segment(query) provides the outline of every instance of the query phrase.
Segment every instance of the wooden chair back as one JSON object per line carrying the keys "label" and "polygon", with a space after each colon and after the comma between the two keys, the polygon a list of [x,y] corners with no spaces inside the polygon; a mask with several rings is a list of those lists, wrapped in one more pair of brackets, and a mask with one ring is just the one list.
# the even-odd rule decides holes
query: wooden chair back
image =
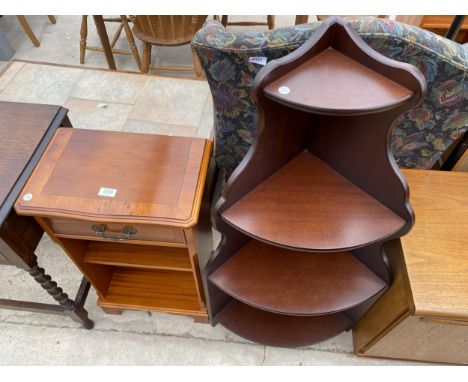
{"label": "wooden chair back", "polygon": [[184,45],[190,43],[194,35],[201,27],[208,16],[176,15],[157,15],[145,16],[137,15],[134,19],[134,25],[133,32],[135,36],[141,40],[153,45],[170,46]]}

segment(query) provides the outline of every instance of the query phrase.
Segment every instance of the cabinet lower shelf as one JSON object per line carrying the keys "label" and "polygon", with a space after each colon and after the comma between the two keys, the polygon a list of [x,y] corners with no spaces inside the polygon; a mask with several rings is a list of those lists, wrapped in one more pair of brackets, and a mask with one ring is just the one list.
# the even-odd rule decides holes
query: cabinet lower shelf
{"label": "cabinet lower shelf", "polygon": [[98,300],[98,304],[103,307],[114,308],[159,311],[197,316],[207,316],[206,308],[200,305],[196,291],[195,282],[192,273],[160,270],[144,270],[124,268],[114,268],[112,277],[106,294]]}
{"label": "cabinet lower shelf", "polygon": [[134,244],[102,242],[90,241],[84,259],[85,263],[128,267],[129,268],[162,269],[191,272],[192,270],[188,250],[184,248],[156,246],[146,246]]}
{"label": "cabinet lower shelf", "polygon": [[266,345],[271,346],[293,347],[310,345],[319,342],[336,335],[350,327],[351,322],[347,316],[342,313],[338,313],[330,315],[309,317],[299,316],[282,315],[268,312],[251,307],[236,300],[233,300],[215,316],[215,320],[224,326],[228,329],[246,339]]}
{"label": "cabinet lower shelf", "polygon": [[220,289],[236,299],[254,307],[275,313],[295,315],[318,315],[329,314],[349,309],[366,301],[386,287],[386,283],[377,276],[348,252],[322,253],[307,253],[275,247],[252,239],[211,275],[208,279]]}

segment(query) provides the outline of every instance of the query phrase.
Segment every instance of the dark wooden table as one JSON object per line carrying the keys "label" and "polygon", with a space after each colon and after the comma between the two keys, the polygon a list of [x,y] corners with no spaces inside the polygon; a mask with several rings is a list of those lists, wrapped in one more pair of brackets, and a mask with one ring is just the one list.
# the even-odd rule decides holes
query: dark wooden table
{"label": "dark wooden table", "polygon": [[10,265],[18,267],[27,271],[59,304],[50,304],[4,299],[0,299],[0,308],[12,309],[68,316],[88,329],[93,328],[93,324],[83,306],[91,284],[84,278],[74,301],[46,274],[43,268],[39,267],[35,253],[36,248],[44,232],[42,228],[33,218],[18,216],[14,211],[13,206],[24,185],[58,127],[72,127],[67,115],[67,109],[59,106],[4,102],[0,102],[0,146],[1,150],[0,161],[0,265]]}
{"label": "dark wooden table", "polygon": [[103,15],[93,15],[93,17],[98,35],[101,42],[108,65],[110,70],[116,70],[116,66],[108,36],[104,21]]}

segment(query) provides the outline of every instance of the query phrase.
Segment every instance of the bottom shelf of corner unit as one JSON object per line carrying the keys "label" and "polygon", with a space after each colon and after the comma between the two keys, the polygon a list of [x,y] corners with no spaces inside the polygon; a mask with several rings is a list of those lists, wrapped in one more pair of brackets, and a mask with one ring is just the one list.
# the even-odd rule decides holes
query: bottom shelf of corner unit
{"label": "bottom shelf of corner unit", "polygon": [[156,311],[207,317],[207,313],[205,307],[201,305],[196,290],[195,282],[193,274],[186,272],[182,272],[162,270],[145,270],[115,267],[112,278],[105,296],[99,299],[98,305],[103,307],[119,309],[130,309]]}
{"label": "bottom shelf of corner unit", "polygon": [[265,311],[258,309],[233,299],[215,316],[215,320],[228,329],[242,337],[255,342],[270,346],[294,347],[310,345],[324,340],[334,336],[349,328],[353,322],[343,313],[339,313],[317,316],[295,316],[278,314]]}

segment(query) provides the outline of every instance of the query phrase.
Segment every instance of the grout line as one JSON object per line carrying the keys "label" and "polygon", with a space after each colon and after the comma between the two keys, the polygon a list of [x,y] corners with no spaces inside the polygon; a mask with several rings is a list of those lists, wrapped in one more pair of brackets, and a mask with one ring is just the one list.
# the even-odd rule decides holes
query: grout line
{"label": "grout line", "polygon": [[[16,77],[24,68],[26,64],[23,64],[23,65],[9,80],[5,85],[6,86],[2,89],[0,89],[0,92],[3,92],[12,82]],[[0,74],[0,76],[3,76],[6,72],[7,70],[11,68],[13,64],[13,60],[10,60],[8,64]]]}
{"label": "grout line", "polygon": [[164,75],[166,74],[146,73],[136,72],[124,70],[111,70],[107,68],[93,67],[89,67],[80,65],[64,64],[46,62],[15,58],[10,61],[15,62],[22,62],[26,64],[31,64],[40,65],[61,67],[66,68],[88,70],[101,71],[113,73],[129,74],[133,75],[150,77],[163,78],[184,79],[189,80],[207,82],[206,78],[190,77],[181,76],[170,74]]}
{"label": "grout line", "polygon": [[[67,99],[67,100],[71,99],[75,99],[83,101],[97,102],[100,103],[106,103],[120,105],[130,106],[134,106],[134,104],[130,103],[118,102],[114,102],[105,100],[101,100],[89,99],[78,97],[69,96]],[[71,111],[73,111],[72,109]]]}

